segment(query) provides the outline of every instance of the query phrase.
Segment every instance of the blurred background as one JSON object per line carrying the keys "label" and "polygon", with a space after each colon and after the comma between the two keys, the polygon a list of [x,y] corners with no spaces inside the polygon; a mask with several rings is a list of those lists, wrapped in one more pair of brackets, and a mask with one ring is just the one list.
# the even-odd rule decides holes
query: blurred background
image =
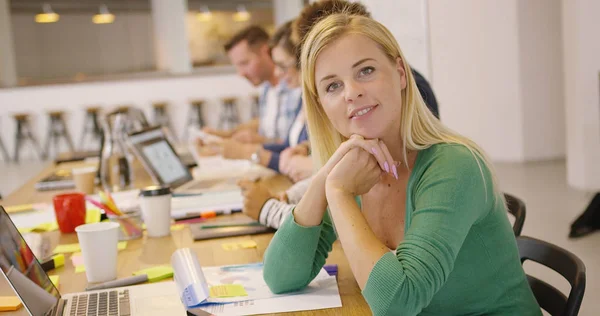
{"label": "blurred background", "polygon": [[[429,80],[438,100],[441,120],[450,127],[471,138],[486,150],[496,165],[503,190],[517,195],[526,202],[528,212],[523,234],[544,239],[570,250],[584,260],[588,269],[588,281],[581,315],[594,315],[600,304],[591,298],[600,296],[600,254],[597,250],[600,238],[598,233],[578,239],[568,239],[570,224],[581,214],[600,187],[600,44],[597,33],[600,28],[600,0],[364,0],[372,15],[394,34],[411,65]],[[183,140],[192,102],[202,99],[204,103],[202,110],[207,126],[218,126],[222,97],[236,97],[241,122],[251,118],[253,98],[257,91],[229,63],[222,46],[234,33],[251,24],[261,25],[269,31],[295,17],[308,0],[0,0],[0,134],[3,150],[0,166],[0,193],[7,195],[38,172],[59,153],[71,150],[65,141],[43,154],[33,146],[22,146],[17,154],[19,115],[27,115],[32,135],[43,148],[52,133],[53,124],[49,113],[60,111],[76,151],[97,150],[99,143],[87,134],[89,109],[107,112],[123,106],[136,106],[151,118],[156,117],[156,103],[165,103],[174,136]],[[569,289],[563,279],[561,287]]]}

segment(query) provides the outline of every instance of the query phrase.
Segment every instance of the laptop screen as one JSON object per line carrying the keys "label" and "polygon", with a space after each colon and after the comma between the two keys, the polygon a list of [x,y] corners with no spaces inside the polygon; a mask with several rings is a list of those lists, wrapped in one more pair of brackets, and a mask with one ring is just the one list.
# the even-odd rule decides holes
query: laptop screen
{"label": "laptop screen", "polygon": [[177,187],[194,179],[191,174],[183,163],[166,137],[163,131],[160,127],[154,127],[142,131],[131,134],[128,139],[135,152],[137,157],[141,160],[147,170],[153,177],[157,181],[162,185],[168,185],[173,188]]}
{"label": "laptop screen", "polygon": [[2,206],[0,206],[0,268],[2,272],[24,304],[33,316],[42,316],[52,309],[61,297],[59,292],[53,284],[33,253]]}

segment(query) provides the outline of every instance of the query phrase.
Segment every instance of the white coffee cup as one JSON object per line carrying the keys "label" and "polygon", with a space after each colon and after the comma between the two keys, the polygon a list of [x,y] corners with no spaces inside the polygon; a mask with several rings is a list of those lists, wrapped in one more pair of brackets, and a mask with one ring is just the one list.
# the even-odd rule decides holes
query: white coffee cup
{"label": "white coffee cup", "polygon": [[152,186],[142,189],[140,192],[140,206],[143,220],[146,226],[146,230],[149,237],[162,237],[170,235],[171,219],[171,191],[169,187],[156,186]]}
{"label": "white coffee cup", "polygon": [[76,168],[72,170],[73,178],[75,185],[77,191],[86,194],[93,194],[95,187],[95,179],[97,171],[96,167],[87,167],[83,168]]}
{"label": "white coffee cup", "polygon": [[117,262],[119,223],[113,222],[101,222],[97,223],[81,225],[75,228],[79,240],[88,282],[91,283],[106,282],[117,278]]}

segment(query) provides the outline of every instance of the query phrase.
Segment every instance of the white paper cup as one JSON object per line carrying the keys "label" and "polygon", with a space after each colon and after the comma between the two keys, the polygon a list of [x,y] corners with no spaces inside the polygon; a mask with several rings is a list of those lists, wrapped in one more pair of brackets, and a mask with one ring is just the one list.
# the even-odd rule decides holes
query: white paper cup
{"label": "white paper cup", "polygon": [[77,191],[86,194],[93,194],[95,187],[95,179],[97,171],[96,167],[88,167],[84,168],[76,168],[72,170],[73,178],[75,185]]}
{"label": "white paper cup", "polygon": [[76,227],[75,230],[77,232],[82,254],[88,282],[91,283],[106,282],[117,278],[117,250],[119,228],[119,224],[115,222],[100,222],[102,223],[87,224]]}
{"label": "white paper cup", "polygon": [[143,220],[146,226],[146,230],[149,237],[162,237],[170,235],[171,219],[171,190],[167,187],[159,187],[155,186],[142,189],[140,193],[140,206]]}

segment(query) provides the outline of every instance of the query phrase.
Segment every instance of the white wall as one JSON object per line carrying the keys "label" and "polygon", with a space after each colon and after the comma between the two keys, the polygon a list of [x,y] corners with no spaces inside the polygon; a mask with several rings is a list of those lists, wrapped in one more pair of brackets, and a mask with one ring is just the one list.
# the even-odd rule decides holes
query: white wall
{"label": "white wall", "polygon": [[429,1],[429,18],[433,81],[432,85],[438,100],[443,121],[453,129],[471,138],[485,149],[493,160],[519,161],[524,159],[523,124],[523,118],[520,109],[520,80],[518,70],[519,60],[517,42],[518,37],[516,0],[497,1],[483,0],[454,0]]}
{"label": "white wall", "polygon": [[10,13],[10,5],[8,0],[0,0],[0,87],[5,86],[13,86],[17,84],[17,77],[15,63],[14,41],[13,41],[11,20]]}
{"label": "white wall", "polygon": [[[45,142],[48,117],[46,113],[51,110],[66,110],[68,127],[74,142],[78,145],[83,126],[84,108],[88,106],[102,106],[105,113],[120,105],[134,105],[144,109],[149,119],[152,120],[151,107],[152,102],[165,101],[169,103],[169,112],[178,136],[182,136],[188,112],[189,101],[195,99],[207,99],[204,115],[209,126],[217,126],[221,97],[232,96],[240,98],[239,108],[243,121],[250,117],[251,94],[255,93],[255,89],[245,79],[238,76],[231,69],[231,74],[215,75],[200,75],[180,77],[72,84],[0,89],[0,116],[1,120],[0,133],[12,156],[15,126],[12,114],[18,112],[31,113],[35,129],[34,133],[40,141]],[[30,150],[24,157],[36,158]]]}
{"label": "white wall", "polygon": [[600,1],[592,0],[562,0],[562,7],[564,43],[563,49],[564,57],[565,91],[567,135],[567,168],[569,184],[581,189],[600,191],[600,45],[598,40],[598,30],[600,30],[600,20],[597,15],[600,10]]}
{"label": "white wall", "polygon": [[428,24],[427,5],[428,1],[424,0],[364,0],[359,2],[365,4],[371,13],[374,19],[386,26],[394,36],[398,42],[405,56],[412,67],[418,71],[429,80],[431,79],[430,62],[430,54],[428,38]]}
{"label": "white wall", "polygon": [[523,116],[524,160],[533,160],[563,158],[565,156],[566,138],[564,111],[564,86],[562,62],[563,61],[562,50],[561,5],[560,0],[528,0],[526,1],[517,1],[518,5],[519,29],[520,82],[521,105]]}
{"label": "white wall", "polygon": [[273,0],[274,18],[276,26],[280,26],[288,21],[296,18],[303,8],[303,0]]}
{"label": "white wall", "polygon": [[53,78],[63,76],[72,76],[77,73],[96,74],[103,74],[136,71],[154,69],[153,31],[151,18],[148,13],[120,13],[112,24],[98,25],[92,23],[90,14],[73,15],[62,14],[58,23],[42,24],[35,23],[33,14],[14,14],[12,17],[18,77],[43,78]]}
{"label": "white wall", "polygon": [[418,71],[429,80],[431,79],[430,60],[430,52],[428,39],[427,6],[428,1],[424,0],[354,0],[351,2],[359,2],[365,5],[371,13],[373,18],[390,30],[398,42],[406,58],[412,67]]}
{"label": "white wall", "polygon": [[563,87],[560,26],[560,3],[556,0],[533,0],[529,1],[509,0],[502,1],[488,0],[428,0],[433,83],[432,84],[439,101],[443,121],[458,132],[470,137],[485,149],[493,160],[518,162],[561,158],[565,156],[562,91]]}

